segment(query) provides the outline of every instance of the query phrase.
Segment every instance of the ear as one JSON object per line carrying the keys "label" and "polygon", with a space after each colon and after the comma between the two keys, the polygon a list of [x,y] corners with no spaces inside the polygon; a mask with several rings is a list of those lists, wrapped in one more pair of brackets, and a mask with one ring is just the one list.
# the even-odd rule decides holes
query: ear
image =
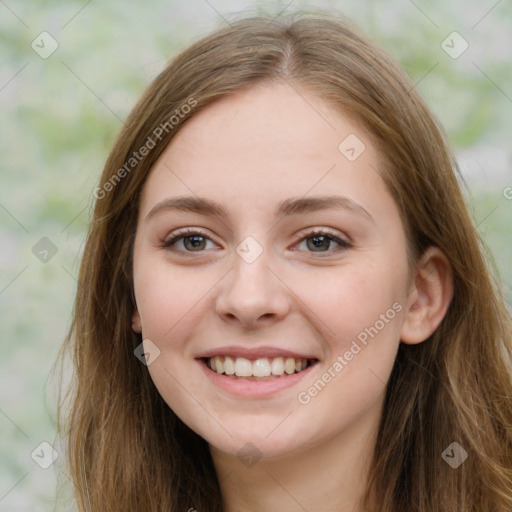
{"label": "ear", "polygon": [[132,329],[135,333],[139,333],[139,335],[142,331],[142,327],[141,322],[140,315],[137,309],[135,308],[132,315]]}
{"label": "ear", "polygon": [[401,341],[407,344],[418,344],[428,339],[440,324],[446,313],[453,297],[453,274],[451,265],[444,253],[438,247],[429,247],[419,259],[414,272],[405,312],[401,335]]}

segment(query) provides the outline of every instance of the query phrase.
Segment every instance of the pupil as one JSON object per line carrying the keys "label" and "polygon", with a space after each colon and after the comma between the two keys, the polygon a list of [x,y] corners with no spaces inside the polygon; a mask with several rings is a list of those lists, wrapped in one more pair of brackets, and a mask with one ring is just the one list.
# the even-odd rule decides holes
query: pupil
{"label": "pupil", "polygon": [[185,244],[187,247],[187,242],[189,242],[189,247],[186,248],[191,248],[195,249],[199,248],[203,248],[204,244],[204,238],[201,236],[190,236],[186,238],[185,239]]}
{"label": "pupil", "polygon": [[315,249],[321,248],[325,248],[326,249],[329,247],[330,239],[325,236],[316,236],[311,238],[313,245]]}

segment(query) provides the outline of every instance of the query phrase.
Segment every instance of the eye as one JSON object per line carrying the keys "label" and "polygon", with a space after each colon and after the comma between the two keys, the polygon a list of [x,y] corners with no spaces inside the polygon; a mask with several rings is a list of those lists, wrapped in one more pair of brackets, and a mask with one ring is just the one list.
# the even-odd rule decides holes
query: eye
{"label": "eye", "polygon": [[208,247],[208,242],[215,245],[206,234],[198,230],[184,229],[186,230],[181,230],[173,234],[162,243],[162,247],[177,252],[201,252],[206,249],[214,247]]}
{"label": "eye", "polygon": [[[176,252],[188,253],[195,252],[202,252],[207,249],[215,248],[216,244],[210,239],[206,233],[196,229],[183,229],[173,234],[160,245],[164,248]],[[304,250],[308,252],[323,253],[327,253],[350,248],[352,244],[342,239],[333,233],[326,229],[322,228],[310,232],[301,238],[299,242],[296,246],[299,250]]]}
{"label": "eye", "polygon": [[[306,234],[301,240],[297,247],[301,250],[320,253],[333,252],[338,249],[347,249],[353,246],[352,244],[340,238],[326,229],[319,229]],[[300,248],[305,246],[306,248]]]}

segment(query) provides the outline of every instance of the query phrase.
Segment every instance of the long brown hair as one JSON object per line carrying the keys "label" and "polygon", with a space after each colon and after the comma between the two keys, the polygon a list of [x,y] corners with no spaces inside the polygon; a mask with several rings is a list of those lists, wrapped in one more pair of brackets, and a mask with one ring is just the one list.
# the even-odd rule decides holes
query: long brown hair
{"label": "long brown hair", "polygon": [[[298,16],[282,21],[258,17],[237,21],[192,45],[173,60],[145,91],[121,130],[107,160],[96,195],[96,203],[82,259],[72,325],[63,348],[71,351],[74,363],[73,383],[61,412],[69,408],[60,430],[68,439],[68,461],[79,511],[181,511],[220,512],[222,499],[207,443],[179,420],[158,393],[145,366],[134,355],[134,348],[142,340],[131,332],[131,318],[134,306],[131,257],[141,189],[154,163],[184,123],[210,103],[259,83],[281,80],[313,92],[333,106],[356,116],[370,131],[384,163],[381,172],[401,212],[413,263],[430,245],[442,248],[454,270],[454,298],[438,330],[426,341],[417,345],[401,344],[388,386],[368,483],[365,510],[375,510],[374,499],[382,512],[510,512],[512,508],[512,322],[499,286],[487,264],[484,249],[470,217],[458,181],[458,169],[441,127],[403,71],[386,53],[345,20],[317,15]],[[469,455],[456,470],[443,460],[442,453],[456,441]]]}

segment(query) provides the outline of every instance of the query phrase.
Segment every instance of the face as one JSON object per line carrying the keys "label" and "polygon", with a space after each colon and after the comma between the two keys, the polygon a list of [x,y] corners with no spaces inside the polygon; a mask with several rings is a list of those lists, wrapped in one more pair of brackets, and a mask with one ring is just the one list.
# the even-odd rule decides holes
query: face
{"label": "face", "polygon": [[364,128],[311,93],[278,84],[257,86],[211,105],[195,116],[180,130],[151,171],[142,192],[134,252],[135,324],[141,323],[145,347],[153,355],[147,368],[160,394],[177,415],[216,450],[232,455],[254,446],[263,457],[283,457],[334,440],[380,414],[385,390],[399,344],[408,286],[406,240],[399,212],[380,175],[382,161]]}

